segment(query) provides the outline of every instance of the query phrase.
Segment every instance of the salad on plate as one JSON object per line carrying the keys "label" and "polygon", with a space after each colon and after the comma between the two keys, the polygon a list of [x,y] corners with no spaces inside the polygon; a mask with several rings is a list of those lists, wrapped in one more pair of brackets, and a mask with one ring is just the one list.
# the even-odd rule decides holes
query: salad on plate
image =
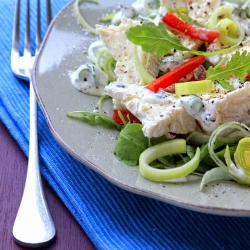
{"label": "salad on plate", "polygon": [[98,106],[111,97],[113,105],[113,117],[94,110],[88,111],[72,111],[66,115],[71,118],[80,119],[93,125],[108,126],[120,131],[114,147],[114,153],[119,160],[130,166],[139,166],[140,174],[145,178],[156,182],[173,181],[180,181],[192,174],[203,176],[200,186],[201,191],[208,182],[216,180],[231,180],[246,185],[250,185],[250,113],[250,20],[248,2],[209,0],[192,1],[182,0],[138,0],[129,6],[122,6],[110,13],[104,13],[96,27],[91,27],[81,15],[79,8],[81,1],[76,1],[74,5],[78,21],[90,32],[96,35],[96,39],[88,48],[88,62],[82,65],[69,76],[75,88],[86,94],[100,96]]}

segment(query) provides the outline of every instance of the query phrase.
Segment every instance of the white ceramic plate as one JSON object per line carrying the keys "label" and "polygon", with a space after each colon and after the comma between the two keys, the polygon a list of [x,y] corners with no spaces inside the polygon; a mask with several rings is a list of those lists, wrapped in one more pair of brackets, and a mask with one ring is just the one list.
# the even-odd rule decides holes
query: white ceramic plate
{"label": "white ceramic plate", "polygon": [[[199,191],[200,178],[184,183],[155,183],[147,180],[141,177],[138,171],[138,167],[129,167],[118,161],[113,154],[113,146],[118,132],[100,127],[94,127],[66,117],[66,113],[71,111],[82,110],[94,111],[98,98],[80,93],[71,85],[69,73],[88,60],[86,56],[85,52],[89,44],[96,39],[96,36],[87,33],[77,22],[73,9],[73,3],[69,3],[59,14],[52,23],[45,39],[40,53],[37,59],[33,74],[34,86],[39,103],[46,117],[49,126],[53,134],[60,144],[73,156],[81,162],[103,176],[108,180],[118,186],[126,190],[166,202],[181,207],[197,211],[202,212],[224,215],[241,216],[250,216],[250,188],[233,182],[226,182],[214,183],[205,188],[203,192]],[[115,0],[109,1],[102,0],[98,5],[87,3],[81,4],[81,11],[84,16],[93,27],[97,22],[98,18],[104,13],[106,13],[117,5]],[[125,0],[123,4],[130,4],[132,0]],[[107,104],[107,109],[111,107],[111,104]]]}

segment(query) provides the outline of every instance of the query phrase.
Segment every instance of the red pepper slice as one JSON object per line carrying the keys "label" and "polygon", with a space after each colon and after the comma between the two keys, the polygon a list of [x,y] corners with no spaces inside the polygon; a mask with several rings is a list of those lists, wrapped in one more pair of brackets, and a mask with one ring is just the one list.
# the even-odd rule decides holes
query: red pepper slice
{"label": "red pepper slice", "polygon": [[182,64],[178,66],[171,71],[170,71],[158,78],[153,81],[148,85],[145,87],[154,92],[157,92],[160,88],[164,89],[179,81],[179,80],[187,75],[192,72],[205,61],[205,56],[201,55],[190,59]]}
{"label": "red pepper slice", "polygon": [[192,38],[200,40],[206,42],[213,42],[219,37],[220,33],[218,30],[212,30],[193,25],[193,24],[188,23],[179,18],[175,13],[171,12],[165,15],[162,19],[163,22],[170,27],[190,36]]}
{"label": "red pepper slice", "polygon": [[133,115],[130,111],[126,110],[119,110],[115,109],[114,111],[113,109],[113,120],[117,123],[121,125],[123,125],[123,123],[120,117],[119,116],[118,111],[120,111],[126,121],[132,123],[141,123],[139,119]]}
{"label": "red pepper slice", "polygon": [[246,77],[246,81],[250,81],[250,73],[247,73]]}

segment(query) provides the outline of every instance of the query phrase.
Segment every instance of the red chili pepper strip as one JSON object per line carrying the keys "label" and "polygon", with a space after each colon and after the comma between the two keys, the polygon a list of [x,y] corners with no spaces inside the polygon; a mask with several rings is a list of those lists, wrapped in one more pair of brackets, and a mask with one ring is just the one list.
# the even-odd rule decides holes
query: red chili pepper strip
{"label": "red chili pepper strip", "polygon": [[201,55],[190,59],[182,64],[178,66],[171,71],[170,71],[158,78],[153,81],[148,85],[145,87],[154,92],[156,92],[160,89],[164,89],[179,81],[181,79],[187,75],[192,72],[205,61],[205,56]]}
{"label": "red chili pepper strip", "polygon": [[123,122],[120,117],[118,113],[118,111],[120,111],[126,121],[132,123],[141,123],[139,119],[133,115],[130,111],[126,110],[115,110],[117,109],[113,110],[113,120],[117,123],[121,125],[123,125]]}
{"label": "red chili pepper strip", "polygon": [[163,22],[170,27],[190,36],[192,38],[200,40],[206,42],[213,42],[219,37],[220,33],[218,30],[212,30],[193,25],[193,24],[188,23],[179,18],[175,13],[171,12],[165,15],[162,19]]}
{"label": "red chili pepper strip", "polygon": [[246,81],[250,81],[250,73],[247,73],[246,77]]}

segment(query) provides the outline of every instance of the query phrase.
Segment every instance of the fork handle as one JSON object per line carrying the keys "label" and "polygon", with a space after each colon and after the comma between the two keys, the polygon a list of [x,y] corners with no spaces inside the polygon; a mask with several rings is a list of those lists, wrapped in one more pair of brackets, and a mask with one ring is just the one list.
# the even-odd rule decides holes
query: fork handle
{"label": "fork handle", "polygon": [[23,246],[30,247],[39,247],[44,246],[51,242],[55,236],[56,232],[53,220],[49,211],[42,185],[42,181],[40,173],[39,162],[38,145],[37,122],[37,103],[33,87],[32,82],[30,82],[30,132],[29,153],[28,166],[24,190],[20,206],[14,223],[13,230],[13,234],[15,241],[19,244]]}

